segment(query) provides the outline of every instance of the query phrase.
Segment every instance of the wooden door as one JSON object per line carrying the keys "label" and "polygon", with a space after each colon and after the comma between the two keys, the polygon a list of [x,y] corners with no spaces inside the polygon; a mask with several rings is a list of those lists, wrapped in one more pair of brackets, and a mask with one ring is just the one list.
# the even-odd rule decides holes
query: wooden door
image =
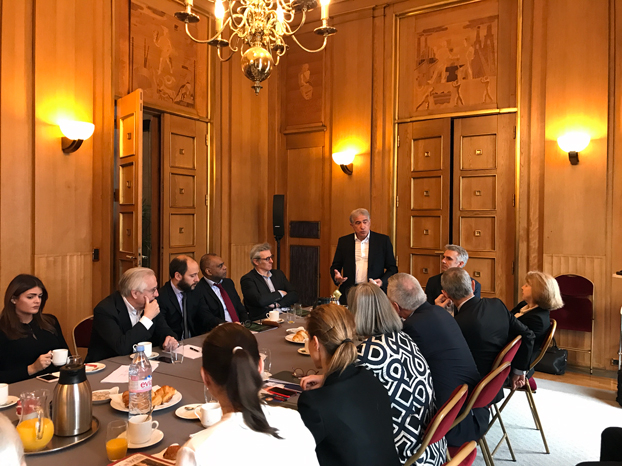
{"label": "wooden door", "polygon": [[515,198],[515,114],[505,114],[454,120],[454,210],[453,242],[467,249],[470,257],[465,269],[481,284],[482,297],[498,297],[510,308],[514,303],[515,218],[514,208]]}
{"label": "wooden door", "polygon": [[396,246],[398,265],[401,271],[407,271],[417,278],[423,287],[431,276],[440,273],[440,255],[444,247],[449,241],[450,228],[451,166],[451,119],[437,119],[428,121],[400,124],[398,128],[397,181],[397,217]]}
{"label": "wooden door", "polygon": [[176,255],[185,254],[198,259],[207,252],[207,207],[208,203],[207,190],[207,156],[208,152],[207,123],[168,114],[162,114],[162,161],[161,165],[162,181],[162,218],[161,235],[162,239],[161,270],[161,282],[168,280],[168,265]]}
{"label": "wooden door", "polygon": [[117,159],[115,165],[118,169],[117,213],[116,231],[117,245],[115,249],[115,281],[128,269],[142,264],[142,172],[143,128],[143,93],[141,89],[137,90],[117,101],[117,115],[116,124],[118,132],[118,151],[116,155]]}

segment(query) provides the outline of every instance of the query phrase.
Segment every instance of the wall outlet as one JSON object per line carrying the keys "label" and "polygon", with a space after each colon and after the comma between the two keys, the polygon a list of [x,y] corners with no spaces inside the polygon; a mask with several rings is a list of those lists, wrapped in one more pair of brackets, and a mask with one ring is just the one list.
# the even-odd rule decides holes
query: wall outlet
{"label": "wall outlet", "polygon": [[618,359],[614,358],[612,358],[611,361],[611,365],[614,366],[618,366]]}

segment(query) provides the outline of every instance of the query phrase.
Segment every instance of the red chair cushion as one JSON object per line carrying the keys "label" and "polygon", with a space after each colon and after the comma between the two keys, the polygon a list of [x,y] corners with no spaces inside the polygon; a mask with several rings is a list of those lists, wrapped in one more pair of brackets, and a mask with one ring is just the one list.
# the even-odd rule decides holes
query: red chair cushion
{"label": "red chair cushion", "polygon": [[[462,397],[447,414],[440,423],[430,441],[430,444],[434,444],[444,438],[448,431],[450,430],[453,423],[460,411],[468,396],[468,392],[466,392]],[[438,410],[437,414],[442,411],[445,406],[454,398],[462,386],[458,386],[453,392],[446,403]],[[428,428],[431,426],[435,418],[428,424]]]}
{"label": "red chair cushion", "polygon": [[[472,408],[477,408],[488,407],[492,403],[494,399],[501,389],[503,385],[511,370],[511,366],[507,366],[505,370],[502,371],[484,387],[475,401]],[[473,390],[477,390],[477,386],[476,388]]]}
{"label": "red chair cushion", "polygon": [[74,336],[77,347],[89,347],[92,332],[93,322],[92,316],[90,319],[85,320],[78,325],[74,330]]}

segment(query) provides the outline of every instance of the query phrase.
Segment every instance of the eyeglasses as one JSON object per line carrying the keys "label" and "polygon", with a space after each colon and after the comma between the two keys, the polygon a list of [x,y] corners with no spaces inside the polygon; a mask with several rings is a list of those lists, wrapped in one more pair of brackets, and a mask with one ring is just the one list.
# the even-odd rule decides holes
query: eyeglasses
{"label": "eyeglasses", "polygon": [[292,375],[300,379],[306,376],[319,374],[319,370],[310,369],[306,371],[300,368],[296,368],[292,369]]}
{"label": "eyeglasses", "polygon": [[272,261],[274,256],[272,255],[270,256],[269,256],[265,258],[258,258],[258,260],[262,260],[267,262]]}

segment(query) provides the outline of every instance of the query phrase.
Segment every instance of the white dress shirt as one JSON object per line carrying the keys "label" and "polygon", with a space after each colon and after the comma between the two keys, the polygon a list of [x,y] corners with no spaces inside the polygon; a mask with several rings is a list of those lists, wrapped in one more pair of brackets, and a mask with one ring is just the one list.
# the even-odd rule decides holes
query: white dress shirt
{"label": "white dress shirt", "polygon": [[370,232],[362,241],[358,239],[355,232],[355,260],[356,270],[355,283],[358,284],[362,283],[367,282],[368,278],[368,260],[369,242]]}
{"label": "white dress shirt", "polygon": [[179,304],[179,308],[183,318],[183,291],[178,288],[172,283],[171,282],[171,286],[177,298]]}
{"label": "white dress shirt", "polygon": [[128,312],[133,328],[137,323],[141,322],[145,327],[148,331],[150,329],[153,323],[152,320],[145,316],[141,316],[142,312],[135,309],[128,301],[124,296],[123,299],[127,308]]}
{"label": "white dress shirt", "polygon": [[204,277],[204,278],[209,285],[212,290],[216,295],[220,301],[222,305],[224,312],[225,321],[228,322],[232,322],[232,319],[228,311],[227,307],[223,298],[220,290],[216,285],[216,283]]}

